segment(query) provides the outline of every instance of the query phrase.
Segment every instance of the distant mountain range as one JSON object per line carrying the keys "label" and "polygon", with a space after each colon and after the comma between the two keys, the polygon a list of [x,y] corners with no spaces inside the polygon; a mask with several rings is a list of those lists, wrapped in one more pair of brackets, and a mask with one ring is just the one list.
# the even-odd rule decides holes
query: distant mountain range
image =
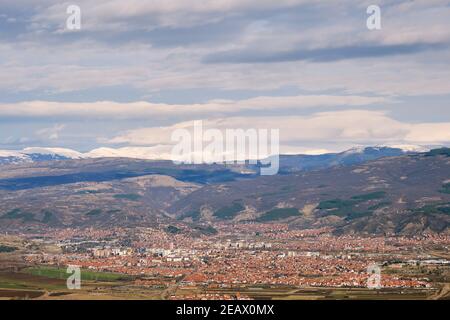
{"label": "distant mountain range", "polygon": [[[70,149],[58,148],[26,148],[20,151],[0,150],[0,165],[5,164],[13,164],[60,160],[100,158],[123,158],[153,160],[170,160],[170,152],[161,153],[156,150],[157,147],[127,147],[118,149],[108,148],[98,148],[86,153],[81,153]],[[316,155],[280,155],[280,173],[285,173],[304,170],[313,170],[327,168],[338,165],[353,165],[385,157],[399,156],[412,153],[429,151],[428,149],[420,146],[401,146],[397,147],[378,146],[374,147],[365,147],[353,148],[343,152],[337,153],[331,153]],[[250,166],[249,168],[258,169]]]}
{"label": "distant mountain range", "polygon": [[0,171],[0,229],[10,230],[55,227],[83,227],[141,226],[158,224],[182,224],[208,231],[218,222],[225,223],[283,222],[296,229],[327,227],[339,234],[405,234],[412,235],[431,232],[450,233],[450,149],[444,148],[421,153],[401,151],[397,148],[371,147],[329,155],[313,156],[286,156],[290,161],[282,165],[282,173],[274,176],[261,176],[248,166],[224,165],[176,165],[169,161],[146,160],[123,158],[84,158],[59,161],[32,162],[4,165]]}
{"label": "distant mountain range", "polygon": [[343,152],[337,153],[330,153],[318,155],[281,155],[280,160],[280,168],[282,173],[305,170],[314,170],[328,168],[339,165],[345,166],[358,164],[385,157],[401,156],[402,155],[428,151],[427,149],[420,147],[410,148],[406,149],[380,146],[378,147],[367,147],[353,148]]}

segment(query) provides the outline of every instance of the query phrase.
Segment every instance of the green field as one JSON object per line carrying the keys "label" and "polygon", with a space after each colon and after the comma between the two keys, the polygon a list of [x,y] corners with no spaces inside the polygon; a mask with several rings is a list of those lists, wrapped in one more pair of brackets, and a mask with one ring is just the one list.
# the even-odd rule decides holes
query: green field
{"label": "green field", "polygon": [[23,273],[19,273],[7,272],[5,273],[0,273],[0,289],[30,290],[32,291],[39,290],[47,290],[51,291],[58,290],[62,290],[66,288],[66,283],[65,279],[60,279],[50,278],[35,276],[31,274]]}
{"label": "green field", "polygon": [[[38,276],[56,279],[67,279],[70,274],[66,273],[66,268],[51,267],[42,266],[38,267],[30,267],[23,270],[23,272],[33,275]],[[90,281],[116,281],[129,280],[132,278],[126,275],[115,273],[99,272],[83,269],[81,271],[81,280]]]}

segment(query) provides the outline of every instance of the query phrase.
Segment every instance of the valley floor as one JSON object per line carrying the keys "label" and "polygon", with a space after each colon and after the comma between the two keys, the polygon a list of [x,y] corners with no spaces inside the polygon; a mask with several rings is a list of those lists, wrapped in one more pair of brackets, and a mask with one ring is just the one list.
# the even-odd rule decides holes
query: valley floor
{"label": "valley floor", "polygon": [[[229,300],[242,299],[274,300],[345,299],[450,299],[450,268],[449,251],[450,237],[442,235],[432,235],[417,237],[385,237],[333,236],[325,230],[288,230],[281,224],[260,224],[248,226],[217,226],[217,234],[200,236],[177,232],[170,228],[164,229],[141,228],[137,229],[117,228],[105,230],[97,229],[59,229],[43,234],[21,234],[0,236],[0,299],[50,299],[54,300],[97,299],[156,299],[160,300],[197,299]],[[66,280],[74,274],[67,266],[80,268],[80,289],[70,290]],[[379,288],[372,288],[369,281],[379,274]]]}

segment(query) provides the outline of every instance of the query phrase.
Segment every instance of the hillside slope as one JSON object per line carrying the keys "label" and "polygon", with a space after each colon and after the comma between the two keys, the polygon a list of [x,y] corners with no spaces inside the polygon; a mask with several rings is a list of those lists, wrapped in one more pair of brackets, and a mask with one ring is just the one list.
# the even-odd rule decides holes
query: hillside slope
{"label": "hillside slope", "polygon": [[422,232],[449,232],[450,212],[450,158],[446,150],[427,153],[387,157],[355,165],[339,166],[313,171],[293,171],[273,176],[261,176],[254,174],[241,174],[239,168],[216,165],[190,165],[177,166],[167,161],[151,161],[127,159],[87,159],[56,161],[4,166],[0,174],[0,229],[82,226],[113,226],[118,224],[140,226],[161,221],[193,224],[236,223],[259,222],[263,223],[282,222],[287,223],[293,228],[332,227],[336,233],[387,234],[414,234]]}

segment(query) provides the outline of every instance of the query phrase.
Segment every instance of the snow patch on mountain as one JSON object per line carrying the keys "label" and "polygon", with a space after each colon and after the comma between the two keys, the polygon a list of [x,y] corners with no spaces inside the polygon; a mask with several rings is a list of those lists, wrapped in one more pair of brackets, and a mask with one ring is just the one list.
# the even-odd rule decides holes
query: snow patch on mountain
{"label": "snow patch on mountain", "polygon": [[365,152],[366,148],[367,147],[355,147],[353,148],[352,148],[348,150],[341,152],[343,154],[361,154]]}

